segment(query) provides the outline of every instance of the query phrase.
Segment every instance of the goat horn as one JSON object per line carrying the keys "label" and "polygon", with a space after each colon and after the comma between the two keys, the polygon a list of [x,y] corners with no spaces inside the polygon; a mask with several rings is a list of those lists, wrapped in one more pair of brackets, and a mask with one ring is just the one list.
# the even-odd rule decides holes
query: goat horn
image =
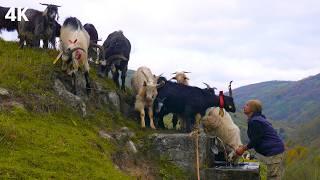
{"label": "goat horn", "polygon": [[58,60],[59,60],[63,53],[63,51],[59,51],[61,52],[59,54],[53,62],[53,64],[56,64]]}
{"label": "goat horn", "polygon": [[104,53],[104,48],[101,46],[95,43],[92,42],[91,41],[89,46],[99,48],[102,53],[103,55]]}
{"label": "goat horn", "polygon": [[231,85],[233,81],[230,81],[229,86],[229,96],[232,97],[232,90]]}
{"label": "goat horn", "polygon": [[206,84],[208,83],[203,82],[203,84],[207,86],[208,89],[211,89],[210,85]]}
{"label": "goat horn", "polygon": [[80,50],[84,52],[86,51],[82,48],[78,47],[77,47],[73,49],[68,52],[68,55],[71,56],[73,52],[77,51],[75,50]]}
{"label": "goat horn", "polygon": [[177,72],[173,72],[175,73],[171,73],[173,74],[177,74]]}
{"label": "goat horn", "polygon": [[160,83],[155,86],[158,88],[160,88],[164,86],[165,84],[164,80],[163,82],[162,80]]}
{"label": "goat horn", "polygon": [[190,73],[192,72],[184,71],[182,72],[185,73]]}
{"label": "goat horn", "polygon": [[[104,61],[105,55],[105,51],[103,47],[95,43],[92,42],[91,41],[89,46],[98,48],[100,51],[99,55],[100,53],[101,55],[102,53],[102,58]],[[100,58],[101,56],[99,57],[97,58]]]}
{"label": "goat horn", "polygon": [[39,3],[42,5],[46,6],[50,6],[61,7],[60,5],[49,4],[45,3]]}

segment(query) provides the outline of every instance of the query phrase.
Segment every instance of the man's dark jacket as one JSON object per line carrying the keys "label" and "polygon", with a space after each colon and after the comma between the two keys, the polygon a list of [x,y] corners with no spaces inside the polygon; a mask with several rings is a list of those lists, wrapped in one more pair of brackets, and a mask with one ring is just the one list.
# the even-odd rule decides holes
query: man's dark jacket
{"label": "man's dark jacket", "polygon": [[265,116],[260,113],[255,113],[248,121],[248,127],[247,134],[250,140],[251,141],[247,144],[248,149],[254,148],[256,152],[257,152],[265,156],[271,156],[279,154],[283,152],[284,152],[285,148],[284,149],[284,144],[278,135],[276,131],[272,126],[270,122],[267,121]]}

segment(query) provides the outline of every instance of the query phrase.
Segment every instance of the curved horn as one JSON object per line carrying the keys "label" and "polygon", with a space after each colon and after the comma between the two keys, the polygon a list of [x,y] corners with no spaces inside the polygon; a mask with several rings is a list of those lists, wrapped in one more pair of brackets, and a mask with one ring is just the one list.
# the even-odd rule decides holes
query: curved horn
{"label": "curved horn", "polygon": [[45,3],[39,3],[42,5],[46,6],[50,6],[61,7],[60,5],[49,4]]}
{"label": "curved horn", "polygon": [[163,82],[162,80],[160,83],[156,85],[156,88],[160,88],[164,86],[165,84],[164,80]]}
{"label": "curved horn", "polygon": [[101,49],[100,50],[102,55],[104,55],[104,48],[101,46],[95,43],[92,42],[91,41],[89,46],[97,48]]}
{"label": "curved horn", "polygon": [[203,84],[207,86],[207,89],[211,89],[210,85],[206,84],[208,83],[203,82]]}
{"label": "curved horn", "polygon": [[229,96],[232,97],[232,90],[231,85],[233,81],[230,81],[229,86]]}
{"label": "curved horn", "polygon": [[176,72],[172,73],[173,75],[178,73]]}
{"label": "curved horn", "polygon": [[77,47],[75,48],[74,48],[68,52],[68,55],[71,56],[73,55],[71,54],[77,50],[80,50],[84,52],[86,51],[82,48],[78,47]]}

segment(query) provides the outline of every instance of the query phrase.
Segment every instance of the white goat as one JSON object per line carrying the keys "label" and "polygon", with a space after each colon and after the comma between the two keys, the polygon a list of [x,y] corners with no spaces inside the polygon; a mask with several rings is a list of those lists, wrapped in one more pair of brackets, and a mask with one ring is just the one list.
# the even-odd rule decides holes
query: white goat
{"label": "white goat", "polygon": [[74,79],[74,85],[73,90],[76,95],[76,81],[75,74],[79,69],[83,71],[86,80],[86,84],[87,92],[90,92],[89,74],[88,53],[88,48],[90,44],[90,38],[88,33],[83,27],[81,23],[78,19],[73,17],[70,17],[65,20],[60,32],[60,53],[56,59],[54,63],[56,63],[61,57],[62,61],[62,70],[66,72],[68,75],[72,75]]}
{"label": "white goat", "polygon": [[178,82],[176,83],[187,85],[189,85],[189,79],[186,75],[186,73],[190,73],[191,72],[182,71],[180,72],[171,73],[175,75],[172,79],[174,79]]}
{"label": "white goat", "polygon": [[153,118],[153,103],[157,95],[157,86],[156,77],[154,76],[149,68],[143,66],[143,67],[138,68],[136,72],[135,72],[131,81],[131,84],[135,94],[136,94],[135,109],[135,110],[140,112],[141,126],[143,128],[145,128],[145,113],[144,108],[148,108],[148,113],[150,120],[150,128],[155,129]]}
{"label": "white goat", "polygon": [[203,124],[205,129],[208,134],[219,137],[224,143],[228,148],[225,149],[228,151],[228,159],[230,160],[235,158],[236,154],[235,155],[235,150],[242,145],[242,143],[240,137],[240,131],[239,127],[235,124],[234,123],[229,113],[227,112],[223,109],[224,113],[224,115],[223,116],[219,115],[220,108],[218,107],[212,107],[207,109],[206,114],[203,118]]}

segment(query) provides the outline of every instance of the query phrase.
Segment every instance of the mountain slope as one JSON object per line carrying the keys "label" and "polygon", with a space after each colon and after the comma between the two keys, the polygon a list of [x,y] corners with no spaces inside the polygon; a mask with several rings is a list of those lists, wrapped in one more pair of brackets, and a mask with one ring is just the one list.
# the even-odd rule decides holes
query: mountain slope
{"label": "mountain slope", "polygon": [[234,90],[234,95],[236,103],[240,108],[247,100],[256,98],[262,100],[264,107],[264,113],[270,118],[277,120],[284,120],[300,122],[304,121],[308,121],[313,119],[319,115],[318,110],[320,107],[320,74],[315,75],[298,81],[272,81],[259,83],[246,86],[238,88]]}
{"label": "mountain slope", "polygon": [[[58,95],[53,86],[58,74],[62,74],[59,66],[51,64],[59,52],[50,50],[36,49],[19,49],[17,43],[4,41],[0,39],[0,169],[0,179],[114,179],[118,180],[142,178],[146,176],[158,178],[164,176],[174,179],[185,179],[185,173],[168,161],[156,159],[148,159],[144,153],[147,149],[145,145],[145,138],[155,131],[139,129],[139,124],[115,111],[113,107],[106,103],[102,104],[98,95],[108,90],[125,97],[131,94],[116,90],[113,80],[98,78],[93,67],[90,72],[90,79],[92,84],[100,83],[101,87],[95,88],[85,102],[87,115],[84,117],[62,97]],[[138,153],[133,156],[121,156],[128,151],[128,147],[115,140],[101,137],[100,132],[103,131],[110,134],[119,132],[125,126],[136,135],[132,139],[138,148]],[[102,88],[102,92],[97,92],[98,88]],[[117,162],[123,162],[121,168]],[[5,93],[2,88],[10,93]]]}

